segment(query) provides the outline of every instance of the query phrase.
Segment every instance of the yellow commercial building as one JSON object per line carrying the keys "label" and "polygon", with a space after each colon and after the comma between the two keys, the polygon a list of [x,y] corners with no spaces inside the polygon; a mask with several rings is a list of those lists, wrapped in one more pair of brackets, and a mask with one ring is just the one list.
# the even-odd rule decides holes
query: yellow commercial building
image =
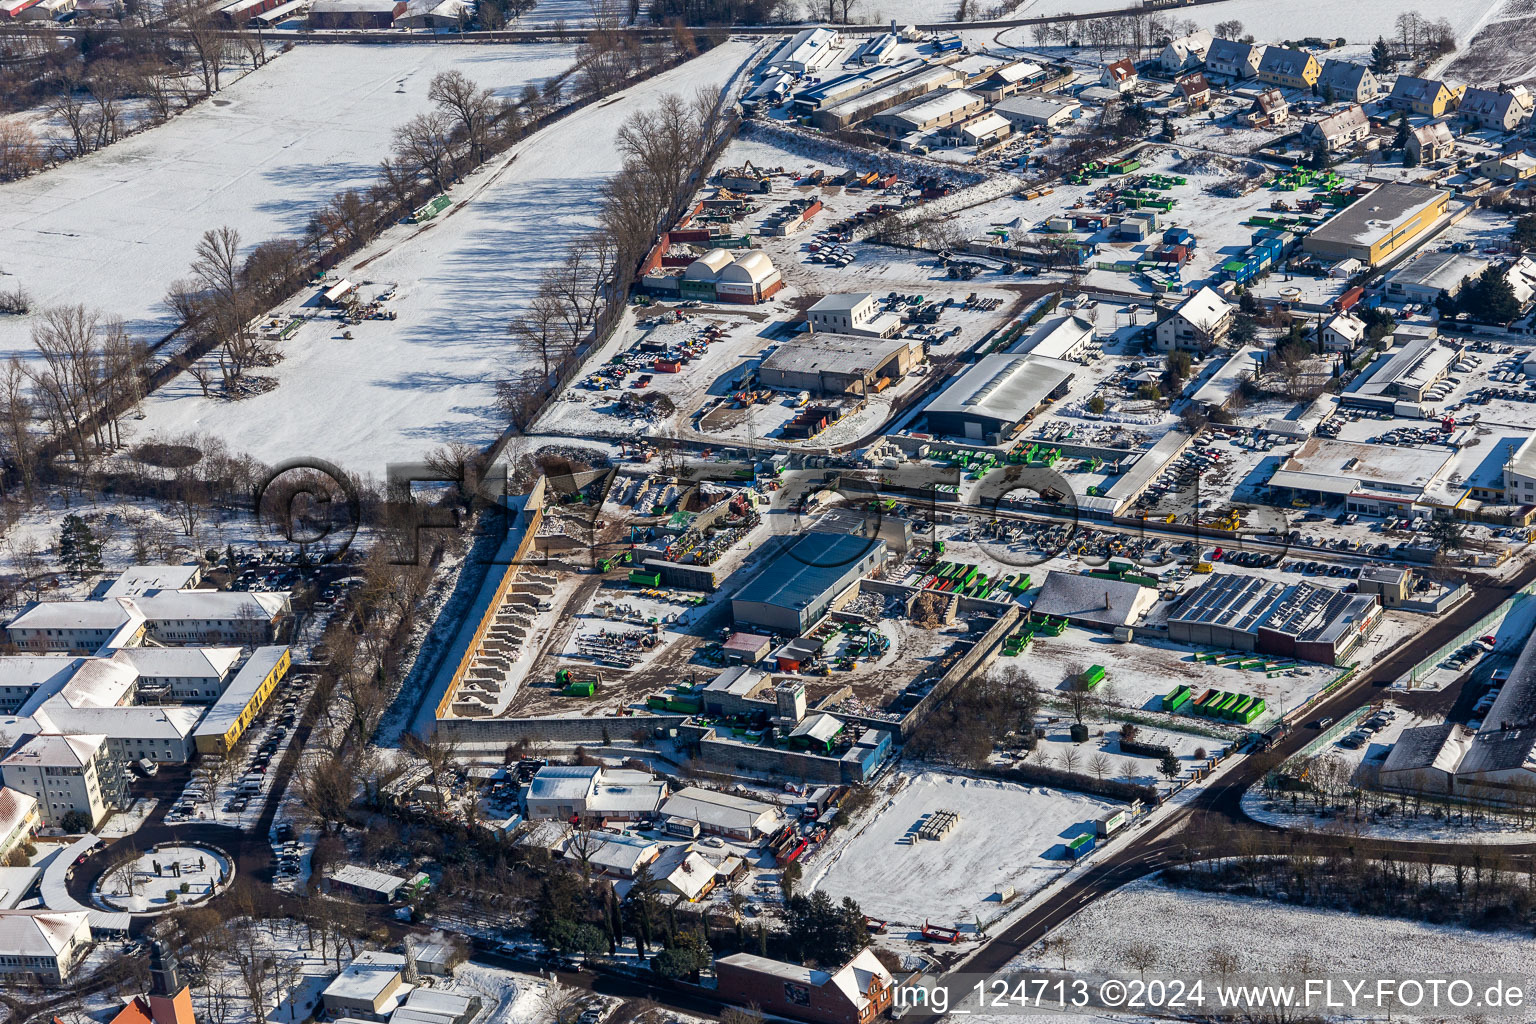
{"label": "yellow commercial building", "polygon": [[278,645],[258,647],[238,672],[226,690],[210,708],[193,733],[197,753],[225,756],[233,749],[284,677],[292,662],[289,647]]}
{"label": "yellow commercial building", "polygon": [[1305,239],[1304,248],[1307,252],[1337,260],[1355,258],[1366,264],[1376,265],[1409,251],[1423,240],[1428,230],[1447,214],[1450,193],[1421,185],[1383,184],[1340,211]]}

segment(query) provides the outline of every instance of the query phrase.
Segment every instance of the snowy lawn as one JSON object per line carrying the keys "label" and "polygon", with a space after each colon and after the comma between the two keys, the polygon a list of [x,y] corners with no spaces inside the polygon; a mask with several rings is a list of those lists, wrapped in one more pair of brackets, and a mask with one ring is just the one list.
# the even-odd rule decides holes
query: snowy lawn
{"label": "snowy lawn", "polygon": [[[1167,960],[1152,970],[1176,970],[1215,947],[1229,950],[1240,959],[1239,972],[1294,969],[1310,963],[1314,973],[1377,973],[1393,976],[1406,969],[1424,977],[1464,974],[1525,974],[1529,964],[1530,938],[1512,933],[1479,932],[1394,919],[1352,915],[1229,896],[1173,889],[1152,881],[1140,881],[1090,905],[1051,937],[1069,937],[1068,969],[1102,970],[1123,975],[1128,970],[1121,953],[1131,942],[1144,942],[1165,952]],[[1061,968],[1059,954],[1045,954],[1038,946],[1012,961],[1009,969]]]}
{"label": "snowy lawn", "polygon": [[[336,191],[370,182],[397,126],[428,108],[428,83],[439,70],[456,69],[507,97],[562,72],[572,64],[575,45],[422,47],[300,46],[183,115],[90,156],[28,179],[0,186],[0,264],[9,275],[0,279],[7,291],[19,283],[32,297],[34,311],[63,303],[81,303],[123,318],[133,332],[155,342],[170,328],[170,313],[161,302],[170,284],[186,275],[197,239],[208,229],[232,225],[250,246],[281,233],[301,234],[309,214]],[[0,317],[0,353],[30,352],[31,317]]]}
{"label": "snowy lawn", "polygon": [[499,433],[502,417],[493,410],[493,383],[517,368],[505,326],[537,286],[537,271],[594,221],[600,183],[618,170],[622,161],[611,140],[629,115],[652,107],[663,95],[721,88],[752,53],[753,44],[732,42],[602,103],[586,107],[493,161],[450,192],[455,207],[425,226],[397,226],[339,270],[369,299],[392,288],[396,320],[369,320],[349,328],[353,339],[342,339],[340,326],[330,319],[315,319],[299,329],[285,346],[285,359],[269,372],[280,385],[265,394],[236,403],[203,398],[195,382],[184,376],[147,402],[146,435],[210,431],[234,448],[269,462],[304,454],[326,458],[348,469],[382,476],[387,463],[417,459],[438,444],[458,440],[481,444]]}
{"label": "snowy lawn", "polygon": [[[836,899],[851,895],[868,915],[919,929],[926,919],[937,925],[972,931],[976,918],[993,919],[1003,908],[996,894],[1011,884],[1020,897],[1043,887],[1071,866],[1064,843],[1094,829],[1094,821],[1121,806],[1110,801],[1069,792],[925,772],[914,776],[898,775],[895,792],[885,796],[889,802],[823,867],[815,885]],[[943,841],[917,840],[916,831],[928,817],[942,809],[957,813],[960,821]]]}

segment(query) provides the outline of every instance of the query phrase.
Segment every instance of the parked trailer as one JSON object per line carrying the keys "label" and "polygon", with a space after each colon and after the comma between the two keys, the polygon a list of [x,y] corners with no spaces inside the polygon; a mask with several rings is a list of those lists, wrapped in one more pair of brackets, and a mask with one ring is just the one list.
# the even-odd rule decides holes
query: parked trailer
{"label": "parked trailer", "polygon": [[1095,824],[1097,836],[1108,837],[1126,825],[1129,820],[1129,813],[1122,809],[1096,820]]}
{"label": "parked trailer", "polygon": [[960,932],[958,928],[945,928],[933,925],[926,919],[920,935],[927,941],[949,944],[957,944],[960,940]]}

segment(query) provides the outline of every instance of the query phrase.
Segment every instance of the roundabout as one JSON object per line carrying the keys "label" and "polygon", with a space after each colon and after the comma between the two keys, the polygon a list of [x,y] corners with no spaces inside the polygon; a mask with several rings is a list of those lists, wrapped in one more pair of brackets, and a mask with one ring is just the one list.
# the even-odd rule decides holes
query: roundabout
{"label": "roundabout", "polygon": [[138,915],[159,915],[182,908],[202,905],[227,889],[235,874],[234,861],[228,854],[212,845],[185,841],[171,841],[157,844],[147,850],[104,871],[97,879],[91,891],[92,901],[104,909]]}

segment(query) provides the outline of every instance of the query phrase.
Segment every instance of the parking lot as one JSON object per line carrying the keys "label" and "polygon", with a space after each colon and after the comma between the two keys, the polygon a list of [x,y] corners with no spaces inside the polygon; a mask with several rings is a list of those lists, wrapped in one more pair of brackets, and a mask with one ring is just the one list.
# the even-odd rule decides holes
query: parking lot
{"label": "parking lot", "polygon": [[196,820],[229,821],[229,816],[240,817],[259,813],[270,790],[271,775],[288,746],[305,702],[312,691],[314,676],[309,673],[294,671],[287,676],[230,754],[228,763],[216,755],[204,755],[192,772],[191,779],[165,817],[168,823]]}

